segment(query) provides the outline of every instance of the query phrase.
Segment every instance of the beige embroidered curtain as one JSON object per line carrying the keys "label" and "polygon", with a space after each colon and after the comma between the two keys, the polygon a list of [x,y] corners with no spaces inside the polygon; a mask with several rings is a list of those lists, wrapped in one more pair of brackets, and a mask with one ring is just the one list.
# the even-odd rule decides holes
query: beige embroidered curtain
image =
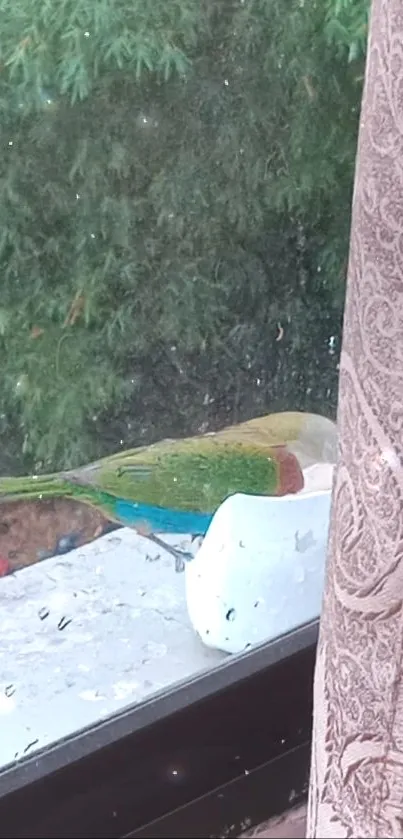
{"label": "beige embroidered curtain", "polygon": [[315,680],[314,728],[308,825],[308,837],[403,837],[403,827],[403,333],[403,0],[373,0],[366,76],[358,149],[339,396],[339,462],[334,486],[327,575]]}

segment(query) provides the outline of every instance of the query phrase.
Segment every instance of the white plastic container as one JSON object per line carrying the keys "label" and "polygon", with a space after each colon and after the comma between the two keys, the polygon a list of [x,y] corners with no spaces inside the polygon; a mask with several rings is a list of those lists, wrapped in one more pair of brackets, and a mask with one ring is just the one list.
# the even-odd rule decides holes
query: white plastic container
{"label": "white plastic container", "polygon": [[308,491],[280,498],[253,496],[238,494],[227,499],[217,511],[199,551],[192,562],[186,565],[186,592],[188,615],[194,628],[206,646],[237,654],[255,644],[275,638],[294,628],[319,616],[321,608],[331,497],[331,466],[327,489]]}

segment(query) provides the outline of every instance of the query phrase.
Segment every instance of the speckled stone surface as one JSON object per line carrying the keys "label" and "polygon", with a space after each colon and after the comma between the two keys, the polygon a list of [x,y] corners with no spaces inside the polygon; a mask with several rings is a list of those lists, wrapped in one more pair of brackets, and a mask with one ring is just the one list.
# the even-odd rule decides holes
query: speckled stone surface
{"label": "speckled stone surface", "polygon": [[186,610],[184,574],[175,574],[173,558],[126,528],[122,529],[62,556],[51,558],[0,579],[1,634],[0,639],[0,765],[4,766],[124,708],[222,661],[227,655],[204,647],[191,626]]}

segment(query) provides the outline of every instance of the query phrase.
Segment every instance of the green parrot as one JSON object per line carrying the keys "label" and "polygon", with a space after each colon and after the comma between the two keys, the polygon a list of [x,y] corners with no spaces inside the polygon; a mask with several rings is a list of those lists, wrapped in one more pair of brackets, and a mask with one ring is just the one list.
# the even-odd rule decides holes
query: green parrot
{"label": "green parrot", "polygon": [[111,521],[132,528],[166,550],[176,558],[176,571],[183,570],[184,562],[192,559],[194,555],[166,544],[157,534],[188,534],[194,536],[204,536],[215,512],[226,498],[236,493],[276,496],[299,492],[305,483],[298,458],[289,448],[290,441],[299,439],[307,417],[314,416],[296,412],[269,415],[211,433],[183,439],[166,439],[152,445],[119,452],[82,468],[46,475],[33,475],[26,477],[0,477],[0,501],[64,498],[71,498],[97,508]]}

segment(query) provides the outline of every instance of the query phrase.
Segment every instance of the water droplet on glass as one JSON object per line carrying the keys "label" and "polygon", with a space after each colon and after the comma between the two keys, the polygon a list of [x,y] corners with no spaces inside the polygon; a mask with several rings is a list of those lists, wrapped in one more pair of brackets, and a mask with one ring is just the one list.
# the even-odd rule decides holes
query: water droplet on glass
{"label": "water droplet on glass", "polygon": [[18,379],[15,385],[15,391],[16,395],[21,396],[27,393],[29,382],[27,374],[22,374]]}

